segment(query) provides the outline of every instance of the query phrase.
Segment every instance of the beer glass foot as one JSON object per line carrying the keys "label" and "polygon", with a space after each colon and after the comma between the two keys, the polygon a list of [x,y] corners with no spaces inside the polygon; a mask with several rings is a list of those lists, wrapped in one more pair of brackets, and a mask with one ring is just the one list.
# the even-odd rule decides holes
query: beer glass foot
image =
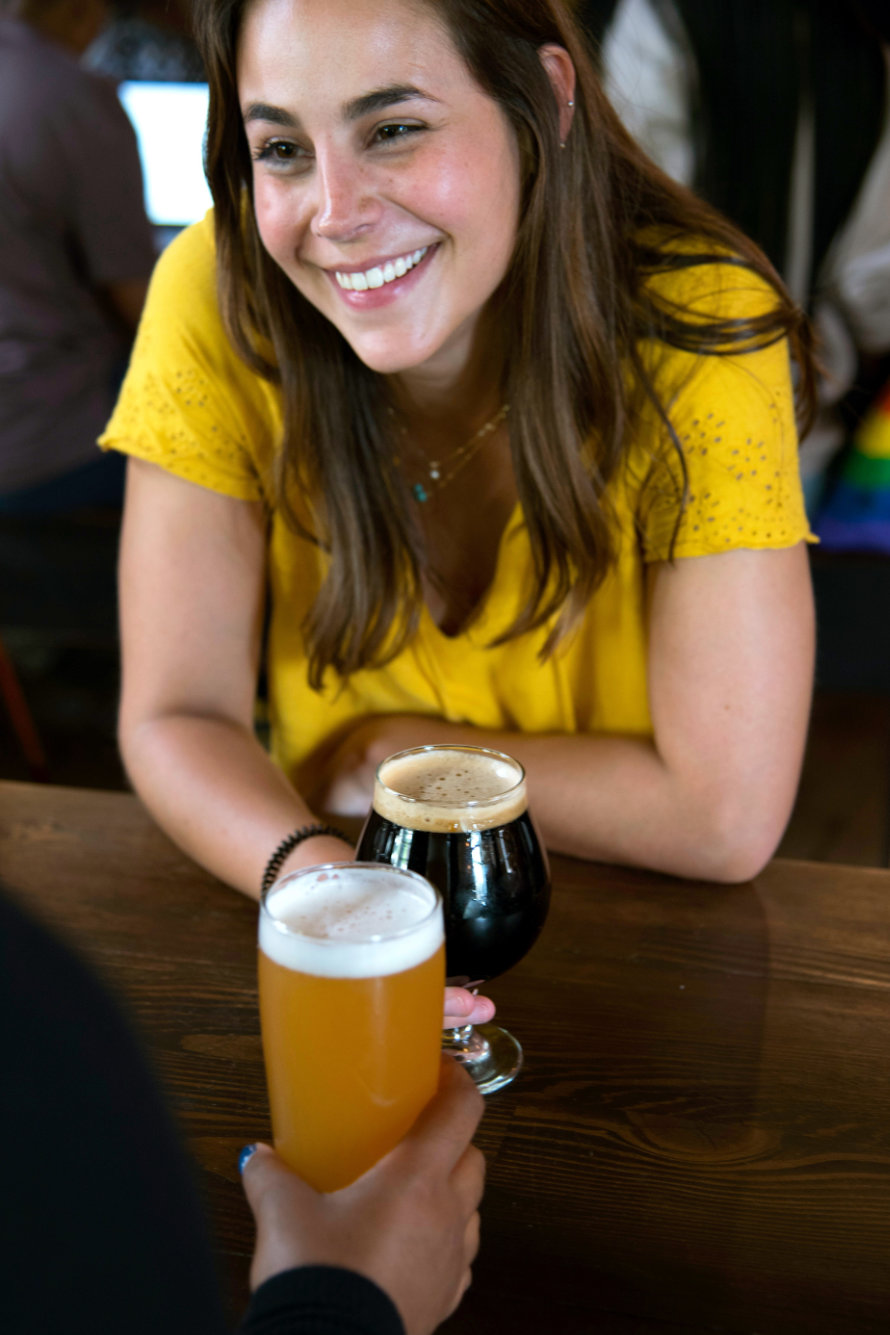
{"label": "beer glass foot", "polygon": [[523,1056],[521,1045],[508,1031],[494,1024],[488,1023],[474,1026],[468,1025],[448,1031],[442,1047],[464,1066],[483,1095],[492,1093],[512,1082],[522,1068]]}

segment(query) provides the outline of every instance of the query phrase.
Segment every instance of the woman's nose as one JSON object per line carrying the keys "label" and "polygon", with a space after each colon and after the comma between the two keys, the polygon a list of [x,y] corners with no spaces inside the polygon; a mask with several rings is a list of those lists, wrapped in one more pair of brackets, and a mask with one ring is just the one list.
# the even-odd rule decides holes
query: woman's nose
{"label": "woman's nose", "polygon": [[319,153],[316,159],[316,198],[313,228],[317,235],[332,240],[346,240],[372,226],[379,216],[380,208],[369,173],[354,158],[332,153]]}

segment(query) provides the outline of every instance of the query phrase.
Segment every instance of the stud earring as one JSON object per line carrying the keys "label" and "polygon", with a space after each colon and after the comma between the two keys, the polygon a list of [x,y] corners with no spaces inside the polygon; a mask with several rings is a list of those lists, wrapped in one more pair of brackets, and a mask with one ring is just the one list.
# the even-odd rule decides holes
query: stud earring
{"label": "stud earring", "polygon": [[[566,104],[567,108],[572,109],[575,104],[573,100],[568,100]],[[566,141],[560,141],[560,149],[565,149],[566,145]]]}

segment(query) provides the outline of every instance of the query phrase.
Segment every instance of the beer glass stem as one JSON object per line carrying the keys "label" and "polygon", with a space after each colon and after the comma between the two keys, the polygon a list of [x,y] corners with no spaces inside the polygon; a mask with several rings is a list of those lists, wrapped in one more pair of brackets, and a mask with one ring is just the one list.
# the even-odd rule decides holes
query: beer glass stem
{"label": "beer glass stem", "polygon": [[[443,1037],[443,1049],[454,1057],[468,1071],[482,1094],[489,1094],[512,1082],[521,1070],[523,1059],[521,1046],[508,1031],[493,1024],[474,1025],[468,1024],[446,1031]],[[478,989],[472,988],[474,996]]]}
{"label": "beer glass stem", "polygon": [[443,1046],[461,1063],[465,1064],[482,1059],[486,1056],[488,1044],[478,1033],[472,1023],[451,1029],[445,1037]]}

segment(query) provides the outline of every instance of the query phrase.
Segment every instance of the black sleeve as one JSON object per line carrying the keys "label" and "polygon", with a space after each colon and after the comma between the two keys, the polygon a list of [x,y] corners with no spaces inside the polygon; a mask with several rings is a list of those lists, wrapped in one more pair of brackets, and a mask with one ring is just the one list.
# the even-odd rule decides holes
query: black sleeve
{"label": "black sleeve", "polygon": [[267,1281],[255,1291],[238,1335],[405,1335],[403,1323],[393,1302],[375,1283],[352,1271],[329,1266],[308,1266],[284,1272]]}
{"label": "black sleeve", "polygon": [[0,895],[0,1033],[3,1068],[0,1101],[0,1142],[4,1147],[0,1218],[0,1330],[21,1335],[220,1335],[225,1331],[214,1264],[204,1221],[185,1155],[146,1063],[116,1007],[88,971],[65,948]]}
{"label": "black sleeve", "polygon": [[[184,1151],[137,1043],[111,998],[77,958],[0,893],[0,1142],[5,1150],[0,1192],[0,1330],[15,1335],[223,1335],[226,1329],[207,1230]],[[254,1294],[240,1335],[405,1335],[402,1321],[389,1297],[367,1278],[335,1267],[303,1267],[272,1278]]]}

